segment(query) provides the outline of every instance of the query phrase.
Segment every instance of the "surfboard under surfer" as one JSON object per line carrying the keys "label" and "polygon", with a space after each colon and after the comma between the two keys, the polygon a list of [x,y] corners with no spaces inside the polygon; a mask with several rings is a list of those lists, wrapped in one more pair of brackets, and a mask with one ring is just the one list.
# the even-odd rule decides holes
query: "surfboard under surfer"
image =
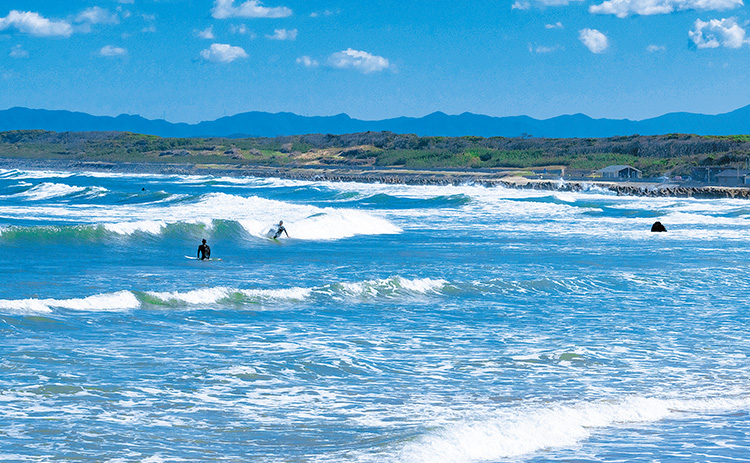
{"label": "surfboard under surfer", "polygon": [[206,239],[202,239],[202,244],[198,246],[197,254],[197,258],[201,259],[202,260],[206,260],[210,259],[211,250],[207,243]]}

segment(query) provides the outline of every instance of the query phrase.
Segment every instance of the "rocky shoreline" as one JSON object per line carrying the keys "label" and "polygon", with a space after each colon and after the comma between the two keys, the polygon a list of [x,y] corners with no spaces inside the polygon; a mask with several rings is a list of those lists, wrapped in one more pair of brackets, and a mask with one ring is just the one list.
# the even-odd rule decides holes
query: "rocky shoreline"
{"label": "rocky shoreline", "polygon": [[585,191],[595,187],[606,189],[618,195],[657,197],[733,198],[750,199],[750,188],[664,183],[604,181],[594,181],[583,179],[532,179],[516,176],[510,170],[450,170],[444,169],[422,170],[391,168],[362,168],[354,166],[287,166],[211,165],[164,163],[121,163],[69,160],[0,158],[0,169],[19,169],[108,172],[178,175],[212,175],[217,176],[278,178],[314,181],[423,185],[452,185],[471,184],[484,186],[557,191]]}

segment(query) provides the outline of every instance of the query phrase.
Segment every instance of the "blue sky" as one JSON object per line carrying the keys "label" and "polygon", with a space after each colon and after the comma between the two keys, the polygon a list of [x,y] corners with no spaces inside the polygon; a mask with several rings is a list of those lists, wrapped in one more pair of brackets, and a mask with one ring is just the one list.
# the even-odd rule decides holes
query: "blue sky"
{"label": "blue sky", "polygon": [[580,112],[593,117],[641,119],[677,111],[717,114],[750,104],[750,15],[742,0],[555,0],[437,1],[165,0],[98,0],[84,1],[0,0],[0,110],[15,106],[82,111],[98,115],[136,114],[178,122],[197,122],[248,111],[289,112],[310,116],[346,113],[361,120],[423,115],[439,110],[449,114],[469,112],[494,116],[528,115],[539,119]]}

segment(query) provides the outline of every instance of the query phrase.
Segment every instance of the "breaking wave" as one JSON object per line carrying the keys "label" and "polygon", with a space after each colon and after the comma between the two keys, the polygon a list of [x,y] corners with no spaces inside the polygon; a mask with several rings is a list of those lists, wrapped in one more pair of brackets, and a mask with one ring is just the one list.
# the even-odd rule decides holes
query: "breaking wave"
{"label": "breaking wave", "polygon": [[31,298],[19,300],[0,300],[0,310],[16,314],[50,313],[56,308],[80,311],[107,312],[132,310],[140,307],[140,302],[132,292],[123,290],[117,292],[94,295],[83,298],[61,299],[39,299]]}
{"label": "breaking wave", "polygon": [[442,289],[450,284],[445,280],[423,279],[411,279],[396,276],[385,279],[368,280],[360,282],[348,282],[334,283],[316,287],[260,288],[235,288],[222,286],[183,291],[121,291],[71,299],[43,299],[33,298],[14,300],[0,300],[0,311],[12,314],[22,314],[49,313],[56,309],[96,312],[124,311],[138,309],[147,306],[181,307],[188,308],[199,306],[203,308],[216,306],[223,309],[228,305],[288,303],[315,300],[348,299],[354,302],[376,299],[390,299],[407,298],[422,295],[439,294]]}
{"label": "breaking wave", "polygon": [[30,200],[39,201],[56,198],[73,197],[83,197],[92,198],[101,196],[109,192],[106,188],[95,186],[87,187],[73,186],[64,184],[44,182],[11,196],[12,197],[24,197]]}
{"label": "breaking wave", "polygon": [[[88,204],[62,205],[54,203],[39,205],[36,200],[66,196],[104,194],[105,189],[97,187],[86,188],[54,184],[41,184],[21,193],[35,200],[34,205],[20,205],[7,208],[4,213],[10,223],[0,230],[0,234],[7,238],[18,236],[32,237],[40,234],[48,239],[57,232],[67,236],[78,233],[85,239],[92,229],[101,229],[119,235],[131,235],[135,233],[162,234],[174,227],[197,227],[202,230],[218,222],[235,222],[247,235],[266,239],[268,231],[282,219],[291,237],[298,240],[334,240],[363,235],[397,234],[403,230],[386,219],[361,210],[346,208],[319,207],[262,198],[255,196],[246,197],[221,193],[210,193],[190,198],[177,195],[169,196],[170,201],[165,201],[164,195],[153,196],[158,201],[147,204],[112,204],[107,206]],[[66,225],[31,227],[20,226],[28,217]]]}
{"label": "breaking wave", "polygon": [[[407,461],[417,463],[482,462],[518,457],[547,449],[568,447],[573,446],[588,438],[599,429],[620,425],[631,425],[646,424],[688,413],[745,409],[750,405],[750,398],[666,399],[634,396],[616,400],[601,400],[590,402],[507,408],[480,417],[444,424],[437,429],[405,445],[389,457],[378,456],[378,461]],[[371,461],[370,457],[361,459]]]}

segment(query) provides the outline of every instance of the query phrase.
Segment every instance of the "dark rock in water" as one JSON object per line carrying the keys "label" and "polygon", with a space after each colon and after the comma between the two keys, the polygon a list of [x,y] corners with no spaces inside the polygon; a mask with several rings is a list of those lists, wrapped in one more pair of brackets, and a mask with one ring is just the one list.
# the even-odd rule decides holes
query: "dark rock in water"
{"label": "dark rock in water", "polygon": [[663,224],[660,222],[658,221],[654,223],[651,228],[651,232],[665,232],[667,231]]}

